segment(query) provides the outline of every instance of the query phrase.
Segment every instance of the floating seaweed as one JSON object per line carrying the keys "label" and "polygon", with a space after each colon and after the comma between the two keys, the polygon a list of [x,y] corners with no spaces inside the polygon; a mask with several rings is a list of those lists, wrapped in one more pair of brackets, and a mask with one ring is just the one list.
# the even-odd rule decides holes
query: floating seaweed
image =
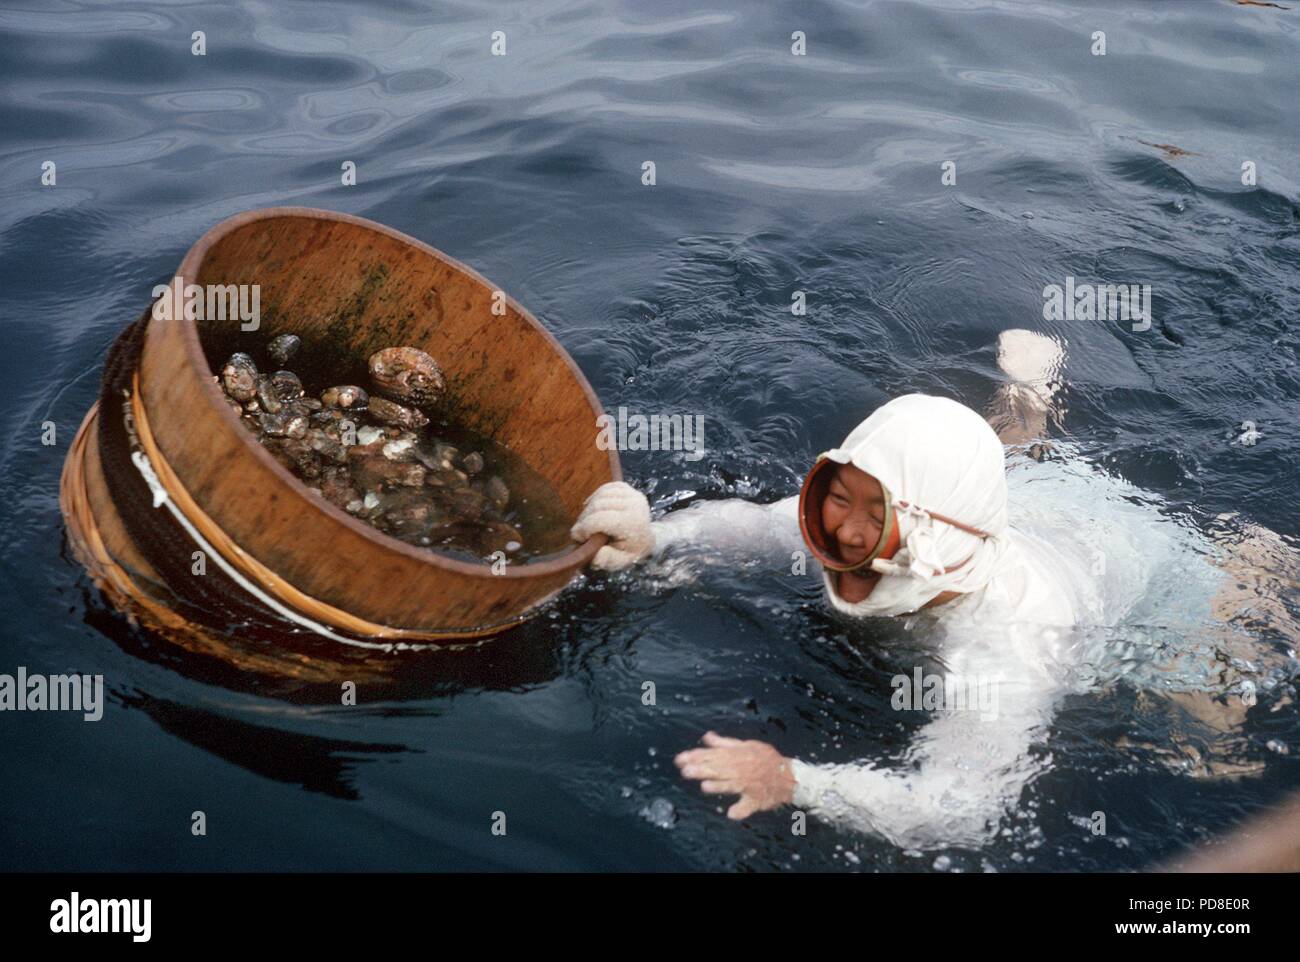
{"label": "floating seaweed", "polygon": [[1161,150],[1170,158],[1185,156],[1202,156],[1195,152],[1189,151],[1171,144],[1163,144],[1155,143],[1138,138],[1138,142],[1144,145],[1153,147]]}

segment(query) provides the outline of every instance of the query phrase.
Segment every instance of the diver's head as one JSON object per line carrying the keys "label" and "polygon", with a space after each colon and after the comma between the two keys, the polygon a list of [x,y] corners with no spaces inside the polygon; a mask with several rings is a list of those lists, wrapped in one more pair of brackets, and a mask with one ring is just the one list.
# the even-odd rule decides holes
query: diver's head
{"label": "diver's head", "polygon": [[893,557],[887,546],[883,552],[875,550],[893,534],[893,550],[897,549],[897,526],[887,529],[886,523],[889,506],[884,497],[884,491],[878,480],[850,464],[836,466],[821,506],[821,527],[832,553],[854,568],[863,564],[870,556]]}
{"label": "diver's head", "polygon": [[899,542],[892,501],[879,479],[849,463],[840,463],[822,456],[811,470],[801,491],[800,518],[802,534],[812,553],[829,569],[839,571],[867,568],[876,557],[890,558],[897,550]]}
{"label": "diver's head", "polygon": [[823,458],[814,466],[805,485],[800,508],[801,527],[806,543],[826,568],[837,573],[833,579],[835,590],[849,602],[861,601],[871,593],[880,577],[869,565],[877,558],[891,559],[900,546],[899,529],[891,499],[878,479],[851,464],[841,464]]}
{"label": "diver's head", "polygon": [[1001,550],[999,544],[985,545],[1006,529],[1006,492],[1002,446],[993,430],[977,413],[954,401],[922,395],[907,395],[882,406],[849,435],[842,446],[820,456],[804,482],[800,497],[799,515],[804,541],[826,570],[826,587],[836,607],[854,614],[898,614],[916,610],[944,595],[983,587]]}

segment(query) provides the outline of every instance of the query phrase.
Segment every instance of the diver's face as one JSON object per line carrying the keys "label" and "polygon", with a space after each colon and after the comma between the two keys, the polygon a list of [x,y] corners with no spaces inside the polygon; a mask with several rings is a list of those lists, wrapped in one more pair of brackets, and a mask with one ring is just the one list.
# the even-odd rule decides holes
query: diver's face
{"label": "diver's face", "polygon": [[874,548],[880,539],[885,516],[884,492],[881,485],[875,478],[852,465],[845,464],[838,467],[822,505],[822,525],[838,556],[847,564],[855,564],[864,560]]}

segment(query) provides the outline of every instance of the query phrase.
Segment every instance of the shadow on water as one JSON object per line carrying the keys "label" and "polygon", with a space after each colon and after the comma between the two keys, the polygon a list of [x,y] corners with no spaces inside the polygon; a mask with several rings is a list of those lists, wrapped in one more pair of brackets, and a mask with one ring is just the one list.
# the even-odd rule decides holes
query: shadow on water
{"label": "shadow on water", "polygon": [[354,801],[361,798],[352,779],[356,768],[370,760],[370,756],[389,755],[411,750],[398,745],[369,743],[334,739],[245,722],[205,709],[141,695],[118,695],[124,707],[141,711],[152,719],[161,730],[195,747],[263,777],[341,799]]}

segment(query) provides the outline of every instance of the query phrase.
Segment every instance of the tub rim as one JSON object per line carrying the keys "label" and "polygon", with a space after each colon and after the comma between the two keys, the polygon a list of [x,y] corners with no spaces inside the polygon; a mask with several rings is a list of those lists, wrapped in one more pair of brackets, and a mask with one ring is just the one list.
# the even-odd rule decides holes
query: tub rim
{"label": "tub rim", "polygon": [[[560,555],[541,561],[507,566],[502,574],[493,574],[490,566],[453,559],[430,549],[410,545],[356,519],[343,510],[320,498],[313,498],[307,486],[252,439],[231,410],[218,384],[204,377],[202,389],[210,403],[252,456],[292,483],[289,487],[301,500],[339,522],[375,546],[443,570],[477,578],[533,580],[581,570],[607,542],[605,535],[596,535]],[[537,332],[566,365],[592,410],[594,421],[605,414],[602,404],[579,367],[553,334],[523,305],[468,265],[407,234],[369,219],[339,212],[300,206],[278,206],[245,211],[221,221],[202,235],[188,250],[176,271],[183,285],[197,283],[198,270],[210,249],[232,232],[261,220],[288,218],[342,222],[373,231],[415,248],[491,290],[502,291],[507,303]],[[196,321],[185,319],[181,320],[181,338],[193,370],[213,372],[201,343]],[[607,452],[611,481],[621,481],[623,477],[617,451],[611,447]],[[527,607],[542,603],[545,597]]]}

